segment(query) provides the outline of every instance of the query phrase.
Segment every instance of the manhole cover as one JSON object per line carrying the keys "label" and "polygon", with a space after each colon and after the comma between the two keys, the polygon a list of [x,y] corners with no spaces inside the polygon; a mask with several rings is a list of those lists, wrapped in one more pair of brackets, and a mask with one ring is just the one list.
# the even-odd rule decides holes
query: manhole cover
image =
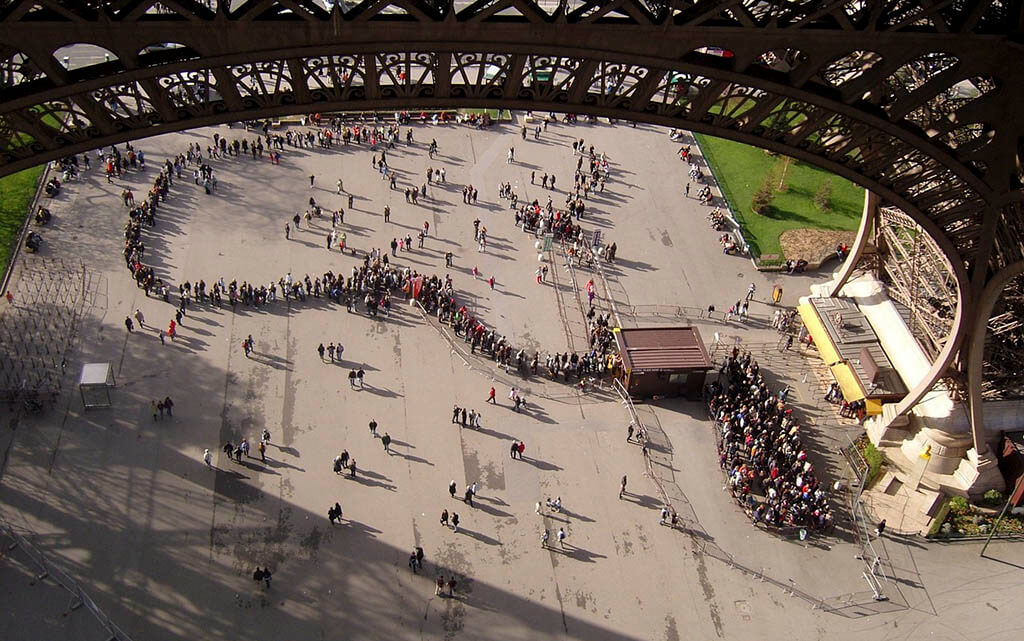
{"label": "manhole cover", "polygon": [[737,273],[737,277],[740,278],[742,278],[746,275],[745,274],[741,272],[742,273]]}

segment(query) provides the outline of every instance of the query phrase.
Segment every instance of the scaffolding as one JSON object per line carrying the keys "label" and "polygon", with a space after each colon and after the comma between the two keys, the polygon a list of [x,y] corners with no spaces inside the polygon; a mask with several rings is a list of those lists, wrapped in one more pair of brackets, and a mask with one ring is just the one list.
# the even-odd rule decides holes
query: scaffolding
{"label": "scaffolding", "polygon": [[879,277],[887,286],[889,297],[909,311],[907,321],[911,333],[929,356],[935,358],[951,331],[959,293],[951,267],[934,240],[926,233],[906,214],[894,207],[884,207],[880,209],[876,233],[876,242],[881,258],[878,263]]}
{"label": "scaffolding", "polygon": [[89,277],[84,264],[70,264],[60,259],[39,259],[24,263],[16,280],[17,286],[6,293],[6,301],[0,302],[0,401],[5,401],[13,407],[20,402],[28,410],[38,410],[54,402],[61,392],[63,376],[67,360],[84,307]]}
{"label": "scaffolding", "polygon": [[1024,398],[1024,377],[1020,376],[1021,364],[1024,360],[1024,277],[1019,276],[1007,283],[988,321],[983,363],[982,398],[986,400],[1008,400]]}

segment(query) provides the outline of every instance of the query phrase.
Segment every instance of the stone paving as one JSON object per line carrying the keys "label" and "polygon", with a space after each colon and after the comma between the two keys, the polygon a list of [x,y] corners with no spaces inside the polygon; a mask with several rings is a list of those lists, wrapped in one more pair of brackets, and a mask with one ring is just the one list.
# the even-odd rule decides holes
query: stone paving
{"label": "stone paving", "polygon": [[[832,537],[796,542],[752,528],[724,491],[712,434],[700,404],[669,400],[638,407],[642,417],[666,439],[651,480],[637,446],[625,442],[626,412],[615,397],[537,380],[521,382],[481,359],[464,359],[414,308],[396,304],[390,317],[374,320],[319,300],[252,308],[193,308],[174,341],[162,346],[154,328],[166,326],[175,309],[135,288],[119,254],[125,212],[117,196],[125,184],[144,191],[153,174],[130,174],[110,185],[95,170],[56,198],[43,254],[79,258],[98,275],[69,366],[65,390],[83,362],[112,361],[118,380],[113,409],[84,412],[73,390],[47,415],[21,417],[3,436],[2,514],[80,582],[102,609],[134,639],[697,639],[1016,638],[1005,622],[1022,604],[1020,549],[1000,542],[980,561],[974,545],[926,545],[915,539],[887,538],[875,543],[885,560],[887,603],[872,602],[848,518]],[[521,139],[517,128],[415,127],[416,145],[389,152],[401,189],[392,192],[372,168],[367,147],[285,148],[281,165],[242,159],[214,160],[220,187],[209,197],[189,179],[177,180],[155,228],[144,230],[148,263],[173,283],[200,278],[266,282],[284,275],[350,270],[357,260],[323,248],[329,220],[284,238],[283,225],[313,197],[330,208],[345,207],[348,242],[362,252],[431,223],[426,247],[394,257],[395,262],[431,273],[451,272],[458,292],[488,323],[529,349],[560,351],[581,340],[583,310],[560,258],[552,266],[559,285],[536,285],[534,239],[516,228],[497,183],[509,179],[522,199],[547,198],[529,173],[555,172],[566,187],[575,163],[569,143],[579,136],[610,154],[613,171],[606,193],[592,196],[584,223],[618,244],[620,256],[600,294],[614,298],[628,325],[663,321],[647,305],[726,308],[755,281],[758,293],[748,324],[700,321],[705,338],[751,345],[779,383],[795,387],[795,405],[815,418],[805,437],[826,477],[847,475],[834,452],[847,433],[821,406],[812,359],[777,352],[765,300],[776,281],[785,287],[784,303],[791,305],[815,277],[757,273],[747,260],[723,255],[697,201],[680,197],[684,170],[663,128],[554,124],[538,141]],[[56,622],[53,608],[31,607],[25,567],[0,561],[0,585],[19,609],[4,608],[0,638],[95,638],[95,626],[82,609]],[[139,141],[153,167],[192,142],[209,145],[214,131],[234,139],[242,130],[219,127]],[[264,427],[273,433],[267,461],[229,462],[218,447],[227,440],[256,439]],[[422,183],[426,167],[446,168],[448,180],[417,206],[405,203],[404,186]],[[483,430],[461,430],[450,423],[452,403],[483,410]],[[686,520],[688,532],[658,526],[663,489]],[[330,461],[344,447],[359,461],[356,480],[334,475]],[[449,481],[480,484],[473,508],[447,495]],[[321,363],[314,348],[331,340],[346,345],[343,364]],[[512,413],[506,398],[509,383],[524,385],[531,405],[525,413]],[[175,399],[175,418],[153,421],[149,401],[169,395]],[[456,598],[434,596],[433,577],[457,575]],[[472,220],[478,215],[492,240],[484,254],[472,242]],[[122,319],[139,307],[150,325],[128,336]],[[371,417],[394,438],[390,455],[366,428]],[[274,569],[271,589],[259,588],[250,578],[256,564]],[[536,515],[534,503],[560,495],[565,511]],[[367,370],[366,389],[350,389],[346,372],[357,365]],[[414,576],[406,562],[417,544],[425,549],[425,569]],[[566,545],[541,549],[541,532],[567,531]],[[458,534],[437,523],[442,508],[461,515]],[[512,438],[527,443],[523,462],[507,456]],[[460,202],[466,182],[480,190],[477,206]],[[335,189],[339,176],[355,196],[352,210]],[[325,512],[339,500],[345,519],[332,527]],[[251,333],[257,350],[248,360],[239,345]],[[498,407],[483,403],[492,383],[498,388]],[[629,495],[616,499],[621,475],[629,478]],[[428,159],[425,142],[439,142],[440,156]],[[455,252],[455,268],[444,270],[444,252]],[[201,460],[204,447],[214,453],[213,470]],[[515,145],[517,164],[506,165],[508,147]],[[390,226],[381,219],[385,204],[393,210]]]}

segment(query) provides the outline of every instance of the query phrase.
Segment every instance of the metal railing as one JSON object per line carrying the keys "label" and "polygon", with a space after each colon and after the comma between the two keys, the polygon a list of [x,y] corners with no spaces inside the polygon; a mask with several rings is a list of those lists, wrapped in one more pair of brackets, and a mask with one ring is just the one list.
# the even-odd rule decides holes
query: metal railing
{"label": "metal railing", "polygon": [[23,535],[15,530],[13,526],[4,520],[0,519],[0,531],[14,541],[7,550],[18,550],[25,554],[40,571],[36,576],[36,580],[52,579],[70,594],[68,611],[74,611],[84,606],[96,619],[109,635],[108,639],[112,641],[132,641],[130,637],[119,628],[96,604],[74,579],[65,573],[61,568],[47,560],[43,554]]}

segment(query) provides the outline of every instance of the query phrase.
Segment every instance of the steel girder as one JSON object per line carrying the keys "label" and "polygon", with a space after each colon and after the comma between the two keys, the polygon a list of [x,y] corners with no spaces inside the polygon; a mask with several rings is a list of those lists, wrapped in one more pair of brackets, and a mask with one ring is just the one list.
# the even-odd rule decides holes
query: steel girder
{"label": "steel girder", "polygon": [[[931,236],[952,265],[961,303],[971,304],[993,273],[1024,258],[1021,187],[1024,121],[1018,111],[1024,91],[1021,37],[1022,0],[559,0],[371,0],[335,3],[322,0],[93,0],[0,0],[0,175],[68,154],[127,140],[221,122],[317,111],[422,108],[489,107],[577,112],[682,127],[760,146],[812,162],[856,181],[906,212]],[[104,48],[109,58],[83,67],[63,65],[62,49],[81,42]],[[973,315],[961,309],[939,361],[951,362]]]}

